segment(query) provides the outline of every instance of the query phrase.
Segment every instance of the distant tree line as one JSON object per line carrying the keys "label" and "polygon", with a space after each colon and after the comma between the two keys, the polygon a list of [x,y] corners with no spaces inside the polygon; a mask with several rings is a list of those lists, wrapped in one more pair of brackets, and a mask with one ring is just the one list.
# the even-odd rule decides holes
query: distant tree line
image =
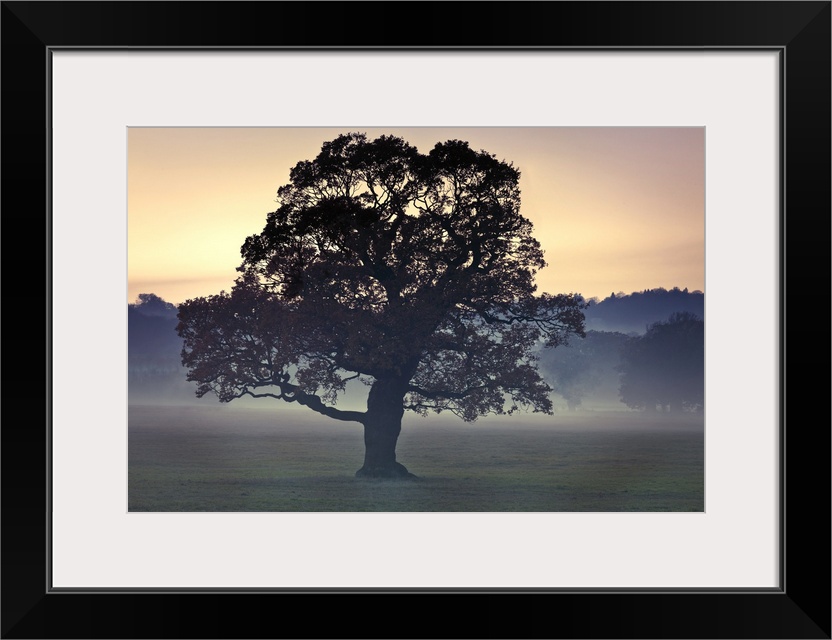
{"label": "distant tree line", "polygon": [[[648,411],[701,411],[704,406],[704,324],[699,315],[686,311],[668,313],[665,319],[648,324],[642,336],[612,331],[588,330],[584,339],[575,337],[567,344],[554,349],[543,349],[539,354],[541,372],[557,394],[561,396],[570,410],[582,409],[590,399],[609,406],[621,403],[632,409]],[[128,308],[128,374],[130,401],[193,401],[195,385],[186,381],[186,371],[181,362],[182,340],[176,333],[178,307],[151,293],[142,293]],[[681,297],[702,295],[673,289],[614,296],[622,301],[622,310],[641,301],[660,299],[667,295]],[[618,303],[609,304],[610,298],[604,300],[608,310]],[[640,313],[643,318],[649,309]]]}
{"label": "distant tree line", "polygon": [[181,362],[182,339],[176,333],[178,308],[153,293],[141,293],[134,303],[128,304],[128,391],[130,402],[145,401],[168,401],[176,399],[188,402],[194,399],[194,385],[186,381],[186,371]]}
{"label": "distant tree line", "polygon": [[647,411],[681,412],[686,411],[701,412],[704,408],[704,322],[695,314],[683,311],[672,313],[666,321],[652,323],[643,335],[628,335],[618,332],[588,331],[585,339],[572,339],[570,345],[557,350],[543,350],[540,356],[541,366],[554,390],[565,399],[569,410],[577,410],[587,397],[609,399],[613,394],[629,408]]}
{"label": "distant tree line", "polygon": [[596,298],[590,299],[590,306],[584,313],[588,330],[644,334],[649,326],[656,322],[665,320],[674,312],[688,312],[696,315],[700,318],[704,317],[704,294],[700,291],[689,292],[687,288],[681,289],[675,287],[671,289],[655,288],[629,294],[620,293],[612,293],[601,301]]}
{"label": "distant tree line", "polygon": [[667,322],[657,322],[650,326],[644,336],[629,339],[622,350],[619,368],[621,375],[620,397],[628,407],[650,411],[663,410],[672,412],[691,411],[701,411],[704,407],[704,322],[695,315],[688,312],[679,312],[671,315]]}
{"label": "distant tree line", "polygon": [[583,402],[589,395],[596,400],[618,403],[619,375],[617,368],[621,362],[621,352],[629,337],[619,332],[588,331],[584,339],[572,339],[568,345],[563,346],[556,350],[546,349],[541,353],[541,367],[554,391],[565,399],[569,411],[581,408]]}

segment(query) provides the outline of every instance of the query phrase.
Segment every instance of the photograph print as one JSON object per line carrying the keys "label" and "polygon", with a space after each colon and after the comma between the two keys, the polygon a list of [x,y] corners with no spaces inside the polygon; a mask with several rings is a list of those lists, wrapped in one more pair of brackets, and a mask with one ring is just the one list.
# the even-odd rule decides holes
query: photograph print
{"label": "photograph print", "polygon": [[705,414],[705,129],[701,127],[287,128],[130,128],[128,136],[128,511],[136,512],[704,512]]}

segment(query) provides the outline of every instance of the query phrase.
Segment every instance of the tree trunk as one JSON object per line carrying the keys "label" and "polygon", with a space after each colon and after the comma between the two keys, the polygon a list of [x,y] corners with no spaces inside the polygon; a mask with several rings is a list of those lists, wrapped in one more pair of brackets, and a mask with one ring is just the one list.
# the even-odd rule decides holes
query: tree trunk
{"label": "tree trunk", "polygon": [[365,463],[356,473],[356,477],[383,478],[414,478],[403,465],[397,462],[395,450],[398,437],[401,430],[401,423],[404,411],[403,406],[406,384],[396,379],[380,379],[373,383],[368,396],[367,407],[364,421]]}

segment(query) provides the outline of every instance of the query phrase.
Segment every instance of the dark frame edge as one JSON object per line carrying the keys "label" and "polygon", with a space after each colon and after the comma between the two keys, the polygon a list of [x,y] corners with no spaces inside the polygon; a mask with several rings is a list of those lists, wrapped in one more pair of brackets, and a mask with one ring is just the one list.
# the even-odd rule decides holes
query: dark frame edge
{"label": "dark frame edge", "polygon": [[[47,336],[49,287],[46,262],[51,246],[45,225],[50,211],[44,177],[48,176],[46,130],[48,112],[45,91],[48,79],[44,71],[44,45],[28,25],[21,20],[3,3],[0,13],[0,37],[4,55],[0,59],[3,91],[6,95],[2,111],[3,146],[2,150],[3,188],[0,200],[3,210],[4,241],[2,289],[7,308],[25,309],[31,313],[26,320],[6,315],[1,331],[7,345],[26,335],[35,343]],[[3,559],[0,575],[3,602],[0,629],[4,638],[37,617],[44,598],[46,574],[35,569],[43,567],[46,554],[46,523],[49,516],[47,477],[41,464],[49,465],[47,438],[51,415],[48,401],[45,408],[40,384],[36,382],[28,388],[18,388],[11,394],[8,382],[2,389],[4,424],[2,432],[2,462],[3,476],[1,505],[3,526],[0,548]],[[42,350],[38,346],[30,358],[14,367],[14,377],[22,376],[33,381],[45,380],[49,359],[46,339]],[[17,419],[9,420],[9,406],[20,403],[44,408],[45,428],[36,431],[27,420],[22,426]],[[9,238],[27,238],[36,249],[24,259],[9,243]],[[2,372],[11,380],[8,354],[3,361]],[[22,468],[13,460],[19,457],[35,465]],[[25,277],[20,277],[20,264],[25,265]],[[31,200],[37,203],[32,216]],[[10,481],[10,469],[17,477]],[[41,202],[48,208],[40,211]],[[10,277],[16,270],[19,276]]]}
{"label": "dark frame edge", "polygon": [[[797,425],[802,423],[798,409],[818,393],[828,398],[829,378],[813,382],[801,380],[801,386],[793,385],[791,393],[787,393],[787,348],[793,354],[813,353],[817,348],[801,328],[800,312],[794,313],[789,324],[786,300],[791,299],[797,304],[808,297],[806,278],[825,293],[828,305],[830,286],[830,230],[832,157],[830,153],[832,94],[830,87],[832,36],[832,4],[828,2],[811,3],[817,11],[789,42],[784,59],[786,88],[780,93],[786,127],[782,130],[782,207],[781,278],[784,302],[780,311],[782,341],[780,346],[782,414],[781,445],[781,486],[784,502],[781,514],[783,585],[785,593],[806,616],[817,624],[820,632],[827,638],[832,634],[830,615],[832,592],[828,574],[822,584],[815,581],[816,566],[829,567],[831,530],[828,510],[822,520],[798,506],[810,487],[821,504],[829,505],[832,500],[829,478],[830,433],[828,429],[817,435],[814,449],[802,439],[795,439]],[[791,378],[797,378],[802,359],[794,356]],[[807,263],[823,271],[808,272]],[[799,265],[798,269],[786,267],[786,252],[790,265]],[[825,354],[830,352],[827,335]]]}
{"label": "dark frame edge", "polygon": [[[47,116],[46,147],[46,180],[45,184],[46,194],[46,254],[45,259],[46,273],[45,328],[47,349],[46,358],[46,370],[52,372],[53,317],[52,313],[53,279],[52,258],[53,242],[52,214],[53,208],[53,168],[49,159],[53,157],[53,113],[51,108],[52,98],[53,59],[51,49],[45,46],[46,66],[45,108]],[[52,485],[53,453],[53,382],[51,375],[47,375],[46,384],[46,458],[46,542],[45,554],[46,568],[46,593],[53,591],[53,569],[51,540],[53,528],[52,505],[52,494],[50,489]]]}

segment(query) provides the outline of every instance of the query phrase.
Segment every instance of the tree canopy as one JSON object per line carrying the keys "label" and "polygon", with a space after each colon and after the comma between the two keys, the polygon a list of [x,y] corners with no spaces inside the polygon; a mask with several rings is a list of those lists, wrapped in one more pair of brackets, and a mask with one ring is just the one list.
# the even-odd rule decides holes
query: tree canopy
{"label": "tree canopy", "polygon": [[[383,136],[371,141],[361,133],[349,133],[325,143],[315,160],[298,162],[290,171],[290,181],[277,192],[278,209],[268,214],[263,231],[244,240],[238,279],[231,292],[187,301],[180,306],[178,331],[184,342],[182,357],[200,396],[212,392],[225,402],[244,396],[269,397],[300,404],[329,417],[364,424],[367,453],[364,475],[399,475],[407,472],[395,460],[395,443],[405,409],[420,413],[450,411],[468,422],[488,413],[511,413],[520,408],[551,413],[550,388],[538,374],[534,347],[563,345],[571,335],[584,335],[584,299],[578,294],[537,294],[533,276],[545,263],[540,244],[532,235],[532,224],[520,212],[519,170],[512,165],[457,139],[438,144],[425,155],[399,137]],[[339,409],[336,402],[350,380],[358,380],[369,386],[366,412]],[[393,446],[393,455],[370,455],[378,438]]]}

